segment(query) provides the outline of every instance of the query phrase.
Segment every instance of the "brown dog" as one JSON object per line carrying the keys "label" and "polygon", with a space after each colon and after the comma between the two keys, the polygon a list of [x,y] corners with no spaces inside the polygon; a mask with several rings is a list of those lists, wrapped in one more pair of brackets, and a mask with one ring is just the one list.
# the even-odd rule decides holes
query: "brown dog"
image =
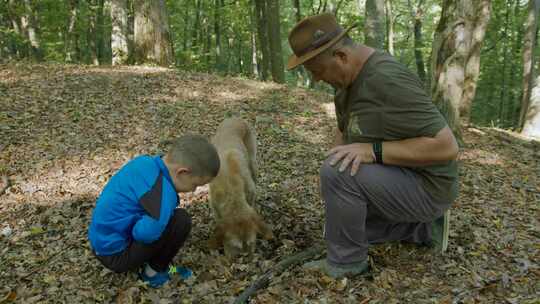
{"label": "brown dog", "polygon": [[256,199],[255,179],[256,175],[256,140],[255,133],[244,120],[236,118],[228,118],[221,123],[212,139],[212,143],[216,146],[221,162],[220,171],[210,184],[210,202],[213,209],[216,221],[215,231],[209,245],[214,248],[224,247],[225,253],[228,258],[233,258],[242,253],[253,254],[257,234],[261,235],[266,239],[274,238],[272,232],[252,206]]}

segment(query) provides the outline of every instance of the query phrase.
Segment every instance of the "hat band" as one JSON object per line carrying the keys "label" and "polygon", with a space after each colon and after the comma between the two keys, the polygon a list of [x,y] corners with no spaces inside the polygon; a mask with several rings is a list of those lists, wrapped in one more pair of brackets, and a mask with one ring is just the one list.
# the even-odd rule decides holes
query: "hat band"
{"label": "hat band", "polygon": [[323,35],[315,40],[308,46],[302,50],[298,52],[297,56],[300,57],[320,47],[333,39],[339,35],[343,30],[342,28],[339,28],[335,30],[335,31],[327,33]]}

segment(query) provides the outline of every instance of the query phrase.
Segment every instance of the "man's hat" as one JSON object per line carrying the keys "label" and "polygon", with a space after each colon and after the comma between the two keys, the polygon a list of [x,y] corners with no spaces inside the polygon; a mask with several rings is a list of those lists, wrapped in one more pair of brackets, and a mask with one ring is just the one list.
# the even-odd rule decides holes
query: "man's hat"
{"label": "man's hat", "polygon": [[337,23],[335,17],[331,12],[308,17],[296,24],[289,34],[289,43],[294,54],[289,57],[287,69],[292,69],[321,53],[341,40],[356,24],[351,26],[345,30]]}

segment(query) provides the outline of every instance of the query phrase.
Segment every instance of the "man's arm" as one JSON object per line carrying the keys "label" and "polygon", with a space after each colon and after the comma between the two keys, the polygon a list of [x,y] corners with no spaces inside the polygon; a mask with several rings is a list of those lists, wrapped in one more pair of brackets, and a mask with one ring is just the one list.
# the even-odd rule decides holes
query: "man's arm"
{"label": "man's arm", "polygon": [[333,146],[331,147],[334,147],[339,146],[344,144],[343,138],[343,134],[342,133],[339,129],[340,128],[336,128],[335,136]]}
{"label": "man's arm", "polygon": [[[383,164],[409,167],[413,167],[431,165],[444,163],[456,159],[458,151],[458,146],[455,137],[449,128],[445,127],[437,133],[435,137],[419,137],[396,141],[388,141],[382,143]],[[333,155],[330,165],[335,165],[342,160],[339,170],[344,171],[352,162],[351,175],[355,175],[361,163],[375,163],[375,157],[371,143],[354,143],[356,144],[343,145],[335,147],[328,152],[328,155]]]}
{"label": "man's arm", "polygon": [[432,138],[428,137],[421,137],[395,141],[383,142],[383,163],[392,165],[413,167],[438,164],[447,162],[456,159],[458,152],[458,147],[457,142],[452,132],[449,127],[445,127]]}

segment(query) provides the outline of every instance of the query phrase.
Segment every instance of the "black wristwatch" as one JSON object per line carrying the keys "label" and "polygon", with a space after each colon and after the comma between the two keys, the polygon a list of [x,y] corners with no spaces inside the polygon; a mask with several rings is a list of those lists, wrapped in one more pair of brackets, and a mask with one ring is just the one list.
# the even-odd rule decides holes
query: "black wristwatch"
{"label": "black wristwatch", "polygon": [[372,146],[375,157],[375,162],[379,164],[383,164],[382,153],[382,142],[380,141],[376,141],[378,142],[374,142]]}

